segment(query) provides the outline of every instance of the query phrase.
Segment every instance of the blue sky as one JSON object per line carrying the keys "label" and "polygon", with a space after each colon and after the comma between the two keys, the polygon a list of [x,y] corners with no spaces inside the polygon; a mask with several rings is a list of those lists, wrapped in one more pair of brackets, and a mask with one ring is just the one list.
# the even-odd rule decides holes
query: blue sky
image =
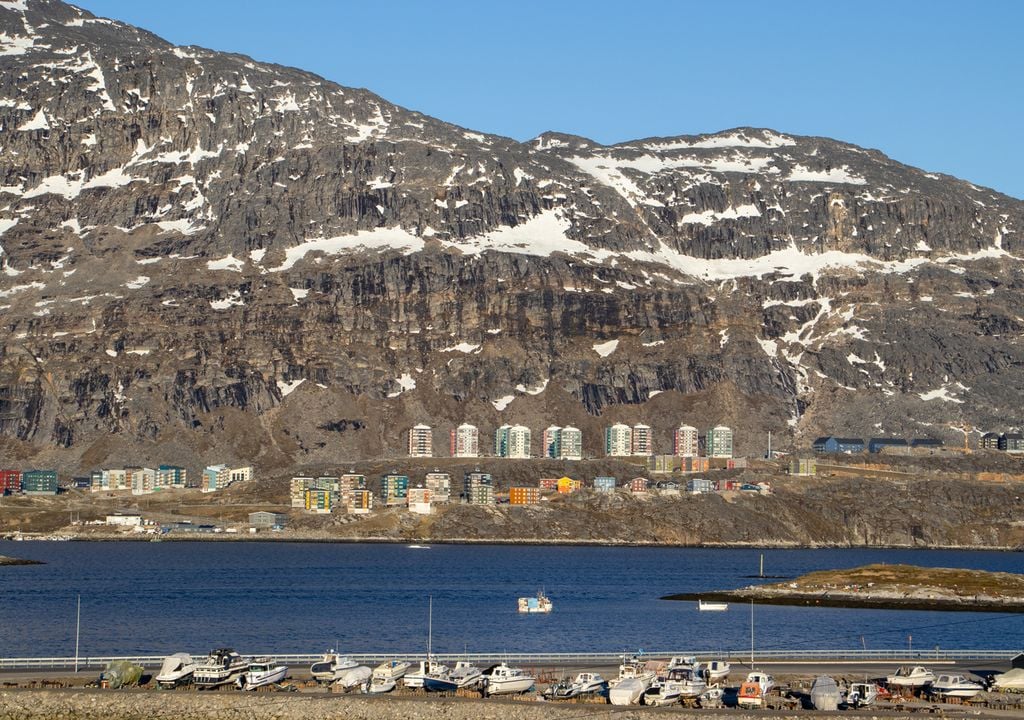
{"label": "blue sky", "polygon": [[946,172],[1024,199],[1024,57],[1020,37],[1024,24],[1024,3],[1011,0],[972,3],[941,0],[736,2],[516,0],[509,2],[482,0],[394,0],[385,3],[320,0],[80,0],[77,4],[95,14],[141,26],[177,44],[193,44],[310,70],[342,85],[367,88],[393,102],[466,127],[524,140],[551,129],[612,143],[645,137],[712,132],[738,126],[770,127],[788,133],[827,136],[883,151],[897,160],[931,171]]}

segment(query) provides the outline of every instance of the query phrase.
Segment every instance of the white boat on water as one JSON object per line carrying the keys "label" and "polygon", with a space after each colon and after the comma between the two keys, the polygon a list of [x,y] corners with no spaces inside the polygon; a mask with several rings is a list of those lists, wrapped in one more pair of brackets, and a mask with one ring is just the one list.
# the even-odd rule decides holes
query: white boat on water
{"label": "white boat on water", "polygon": [[242,690],[256,690],[257,688],[280,683],[287,675],[288,667],[284,665],[275,665],[272,659],[264,657],[252,659],[247,669],[236,681],[236,685]]}
{"label": "white boat on water", "polygon": [[312,664],[310,668],[310,673],[313,678],[319,682],[328,684],[333,682],[338,679],[339,675],[343,672],[359,666],[359,663],[346,656],[341,656],[333,650],[329,650],[323,655],[322,659]]}
{"label": "white boat on water", "polygon": [[698,602],[698,609],[701,611],[714,611],[719,612],[728,610],[728,603],[717,601],[706,601],[699,599]]}
{"label": "white boat on water", "polygon": [[810,697],[811,703],[815,710],[824,711],[834,711],[838,710],[841,699],[841,697],[837,683],[832,677],[823,675],[817,677],[812,684],[810,691]]}
{"label": "white boat on water", "polygon": [[762,672],[756,671],[750,673],[740,687],[737,698],[737,704],[744,708],[764,706],[765,698],[775,686],[775,682],[772,676]]}
{"label": "white boat on water", "polygon": [[731,666],[728,661],[716,660],[712,660],[705,664],[704,669],[704,676],[709,684],[714,684],[726,680],[731,670]]}
{"label": "white boat on water", "polygon": [[186,653],[176,653],[164,659],[161,669],[156,678],[157,686],[164,689],[170,689],[192,682],[194,672],[197,666],[190,655]]}
{"label": "white boat on water", "polygon": [[873,705],[878,696],[878,688],[874,683],[864,682],[859,683],[852,683],[847,694],[846,702],[848,706],[856,708],[863,707],[867,707]]}
{"label": "white boat on water", "polygon": [[900,666],[893,674],[886,677],[887,684],[894,687],[907,688],[922,687],[931,683],[936,679],[935,674],[922,666]]}
{"label": "white boat on water", "polygon": [[483,673],[484,687],[487,695],[514,694],[524,693],[535,687],[536,677],[519,668],[512,668],[503,662],[487,669]]}
{"label": "white boat on water", "polygon": [[523,613],[550,613],[553,608],[553,603],[542,591],[538,591],[536,597],[522,597],[518,598],[518,612]]}
{"label": "white boat on water", "polygon": [[199,688],[210,688],[232,683],[248,669],[248,662],[232,649],[225,648],[215,650],[201,663],[196,666],[193,676],[194,684]]}
{"label": "white boat on water", "polygon": [[962,675],[946,674],[941,674],[930,684],[930,691],[943,697],[972,698],[984,689],[980,683],[972,681]]}
{"label": "white boat on water", "polygon": [[643,694],[653,683],[656,677],[656,673],[648,668],[646,663],[634,657],[620,665],[618,678],[609,683],[609,702],[614,705],[628,705],[637,704]]}

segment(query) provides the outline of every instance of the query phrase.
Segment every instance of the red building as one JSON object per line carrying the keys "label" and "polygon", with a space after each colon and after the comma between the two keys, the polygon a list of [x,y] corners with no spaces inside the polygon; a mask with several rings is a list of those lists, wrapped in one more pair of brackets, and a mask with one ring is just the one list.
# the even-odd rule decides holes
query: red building
{"label": "red building", "polygon": [[21,488],[21,470],[0,470],[0,495],[11,493],[20,492]]}

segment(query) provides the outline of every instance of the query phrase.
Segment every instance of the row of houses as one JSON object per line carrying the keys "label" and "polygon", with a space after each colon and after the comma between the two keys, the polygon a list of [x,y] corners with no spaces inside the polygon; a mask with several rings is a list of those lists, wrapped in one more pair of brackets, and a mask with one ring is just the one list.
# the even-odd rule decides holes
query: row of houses
{"label": "row of houses", "polygon": [[[381,475],[377,492],[372,492],[367,486],[367,476],[354,473],[340,475],[296,476],[291,479],[290,492],[291,507],[315,513],[330,513],[365,514],[377,507],[404,507],[413,513],[430,514],[436,505],[449,503],[452,499],[452,479],[450,473],[436,472],[427,473],[423,485],[411,486],[408,475],[393,472]],[[643,477],[632,478],[620,486],[615,476],[597,476],[590,481],[589,488],[597,492],[610,493],[620,489],[633,493],[657,492],[663,494],[686,492],[698,493],[745,489],[766,492],[767,485],[757,488],[742,488],[740,482],[692,478],[680,483],[671,480],[655,482]],[[548,494],[570,494],[588,487],[583,481],[564,476],[559,478],[541,478],[533,485],[514,485],[509,488],[507,503],[514,505],[538,504]],[[496,496],[495,479],[488,473],[473,471],[464,474],[461,491],[456,500],[462,504],[491,506],[505,500]]]}
{"label": "row of houses", "polygon": [[111,468],[92,471],[90,478],[90,488],[92,492],[114,492],[129,491],[134,495],[143,495],[169,489],[199,488],[204,492],[212,492],[221,490],[236,482],[252,481],[254,475],[253,468],[249,466],[231,468],[224,464],[208,465],[197,480],[192,480],[184,467],[172,465],[161,465],[156,468],[138,467]]}
{"label": "row of houses", "polygon": [[848,438],[832,436],[818,437],[813,443],[812,448],[816,453],[839,453],[850,454],[861,453],[866,450],[870,453],[903,454],[929,453],[944,447],[944,443],[940,440],[929,438],[916,438],[908,440],[903,438],[881,437],[871,438],[866,442],[860,438]]}
{"label": "row of houses", "polygon": [[27,470],[5,469],[0,471],[0,496],[19,493],[34,495],[56,494],[59,490],[57,470],[43,470],[33,469]]}
{"label": "row of houses", "polygon": [[[673,455],[677,457],[733,458],[734,454],[734,433],[728,426],[715,426],[702,435],[695,426],[683,425],[673,431]],[[605,429],[604,452],[607,457],[641,457],[655,455],[654,430],[644,423],[630,426],[620,422]],[[583,457],[583,436],[581,430],[576,427],[551,425],[542,432],[540,457],[580,461]],[[494,457],[525,459],[533,457],[532,432],[527,426],[504,424],[494,432]],[[480,431],[475,425],[464,423],[449,432],[449,452],[452,457],[471,458],[481,456]],[[420,423],[408,431],[408,453],[410,457],[434,457],[433,427]]]}
{"label": "row of houses", "polygon": [[979,443],[979,447],[983,449],[998,450],[1013,454],[1024,454],[1024,435],[1017,433],[1000,433],[988,432],[981,436]]}

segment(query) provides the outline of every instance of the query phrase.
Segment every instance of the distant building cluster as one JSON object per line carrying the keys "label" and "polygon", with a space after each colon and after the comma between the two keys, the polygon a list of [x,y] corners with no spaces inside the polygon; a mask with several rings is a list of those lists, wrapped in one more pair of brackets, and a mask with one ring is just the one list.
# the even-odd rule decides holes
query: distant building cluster
{"label": "distant building cluster", "polygon": [[[504,424],[495,431],[493,457],[523,459],[538,457],[568,460],[583,460],[583,431],[574,427],[553,425],[542,431],[540,453],[534,455],[531,430],[527,426]],[[710,429],[703,437],[695,426],[682,425],[673,432],[672,456],[688,458],[706,457],[715,458],[734,458],[734,437],[732,429],[721,425]],[[604,454],[608,457],[641,457],[652,456],[656,453],[653,428],[645,424],[629,425],[618,423],[606,428],[604,438]],[[475,425],[464,423],[449,432],[449,455],[458,458],[473,458],[481,456],[480,431]],[[433,428],[425,424],[419,424],[407,430],[408,456],[413,457],[434,457]]]}
{"label": "distant building cluster", "polygon": [[1012,454],[1024,454],[1024,435],[1013,432],[999,434],[992,432],[987,432],[980,439],[979,446],[983,449],[1003,451]]}
{"label": "distant building cluster", "polygon": [[879,437],[871,438],[866,442],[860,438],[853,438],[830,436],[816,438],[812,446],[815,453],[831,453],[854,454],[865,452],[876,454],[900,455],[929,454],[944,447],[943,441],[930,438],[917,438],[911,439],[887,437]]}
{"label": "distant building cluster", "polygon": [[[70,487],[98,492],[129,492],[134,495],[145,495],[169,489],[201,488],[204,493],[222,489],[235,482],[253,480],[253,468],[249,466],[230,468],[224,464],[208,466],[198,479],[191,478],[184,467],[164,464],[156,468],[135,466],[94,470],[87,476],[71,478]],[[17,493],[34,494],[57,494],[61,488],[56,470],[0,470],[0,495]]]}

